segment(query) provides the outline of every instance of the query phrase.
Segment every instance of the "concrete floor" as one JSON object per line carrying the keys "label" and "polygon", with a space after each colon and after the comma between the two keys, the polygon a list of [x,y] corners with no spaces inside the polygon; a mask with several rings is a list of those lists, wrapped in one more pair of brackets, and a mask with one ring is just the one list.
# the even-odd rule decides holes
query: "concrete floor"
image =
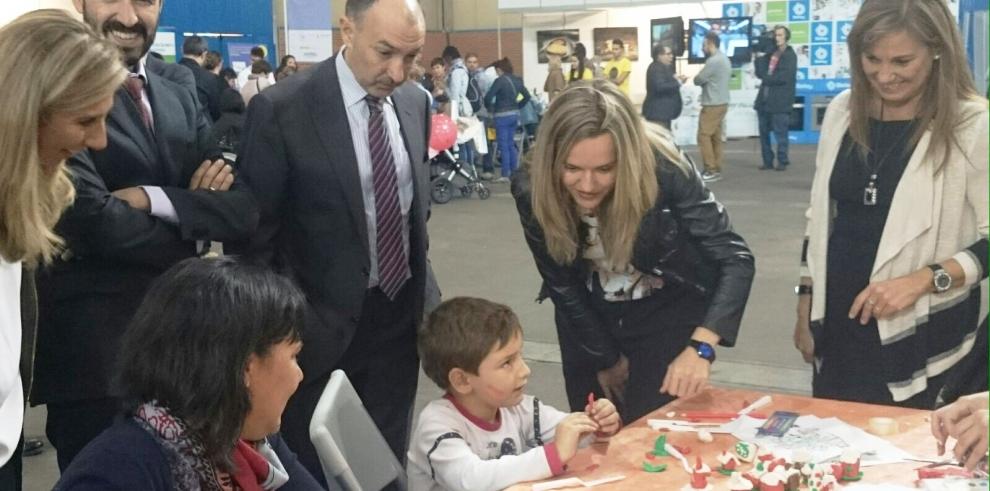
{"label": "concrete floor", "polygon": [[[791,145],[791,166],[787,172],[759,171],[760,151],[757,139],[728,142],[722,181],[709,185],[731,215],[736,230],[747,240],[757,259],[756,278],[736,347],[719,349],[712,377],[715,384],[806,394],[810,393],[810,371],[792,346],[795,300],[793,289],[798,273],[798,263],[804,228],[803,213],[807,203],[813,174],[815,146]],[[517,312],[524,326],[526,344],[524,351],[532,369],[529,392],[558,407],[566,407],[551,305],[534,303],[540,281],[525,241],[507,184],[492,184],[493,195],[487,200],[457,198],[444,205],[434,205],[430,223],[431,259],[445,297],[465,295],[484,297],[507,304]],[[25,459],[25,490],[32,491],[50,490],[58,476],[54,452],[49,445],[41,455]],[[44,407],[29,409],[24,432],[29,436],[44,435]],[[439,395],[439,390],[421,374],[417,406]],[[702,162],[695,149],[687,149],[696,162]]]}

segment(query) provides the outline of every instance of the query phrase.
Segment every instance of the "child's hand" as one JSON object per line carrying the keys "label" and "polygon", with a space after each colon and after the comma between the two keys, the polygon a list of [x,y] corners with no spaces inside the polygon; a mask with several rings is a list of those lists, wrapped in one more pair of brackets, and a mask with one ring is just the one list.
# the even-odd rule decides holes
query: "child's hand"
{"label": "child's hand", "polygon": [[559,422],[556,428],[554,441],[557,451],[562,463],[568,462],[575,454],[582,435],[594,432],[599,429],[598,425],[586,413],[572,413]]}
{"label": "child's hand", "polygon": [[598,432],[607,436],[612,435],[618,431],[621,424],[621,420],[614,404],[607,399],[599,399],[595,401],[593,406],[590,405],[585,408],[586,413],[596,422],[599,427]]}

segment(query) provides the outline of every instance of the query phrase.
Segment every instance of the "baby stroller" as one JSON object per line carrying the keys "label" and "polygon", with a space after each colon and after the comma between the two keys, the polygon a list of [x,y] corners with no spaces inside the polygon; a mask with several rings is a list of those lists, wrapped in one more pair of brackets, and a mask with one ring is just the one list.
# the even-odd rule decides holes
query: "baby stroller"
{"label": "baby stroller", "polygon": [[449,202],[456,189],[462,197],[469,197],[476,191],[480,199],[484,200],[490,198],[490,191],[478,177],[473,166],[469,166],[457,157],[456,142],[457,132],[456,125],[448,116],[441,114],[434,114],[432,118],[431,126],[430,149],[431,198],[438,204],[443,204]]}
{"label": "baby stroller", "polygon": [[457,157],[455,148],[450,148],[439,153],[430,160],[431,178],[431,197],[435,203],[442,204],[449,202],[456,189],[462,197],[470,197],[475,191],[482,200],[490,198],[490,191],[478,177],[475,170],[466,166],[466,163]]}

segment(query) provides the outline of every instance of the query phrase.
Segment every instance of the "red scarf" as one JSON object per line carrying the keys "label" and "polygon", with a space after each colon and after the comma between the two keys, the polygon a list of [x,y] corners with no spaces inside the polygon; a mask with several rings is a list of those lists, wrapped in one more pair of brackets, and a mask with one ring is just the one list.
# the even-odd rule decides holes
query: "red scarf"
{"label": "red scarf", "polygon": [[232,459],[238,472],[229,476],[233,480],[233,485],[229,490],[256,491],[264,491],[259,482],[263,482],[268,478],[270,464],[261,454],[256,451],[253,445],[242,439],[238,441],[232,453]]}

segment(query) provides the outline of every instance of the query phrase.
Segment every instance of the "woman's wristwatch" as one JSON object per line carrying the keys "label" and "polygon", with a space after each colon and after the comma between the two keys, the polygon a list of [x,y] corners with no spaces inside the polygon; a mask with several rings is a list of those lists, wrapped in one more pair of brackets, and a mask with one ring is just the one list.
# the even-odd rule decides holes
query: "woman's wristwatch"
{"label": "woman's wristwatch", "polygon": [[689,342],[689,346],[694,349],[699,357],[704,359],[713,364],[716,358],[714,347],[708,343],[692,339]]}
{"label": "woman's wristwatch", "polygon": [[940,264],[936,263],[928,265],[928,267],[933,273],[933,277],[932,281],[934,289],[936,293],[943,293],[949,290],[952,286],[953,281],[951,276]]}
{"label": "woman's wristwatch", "polygon": [[794,290],[796,295],[800,296],[801,295],[812,295],[813,290],[811,285],[805,285],[797,285]]}

